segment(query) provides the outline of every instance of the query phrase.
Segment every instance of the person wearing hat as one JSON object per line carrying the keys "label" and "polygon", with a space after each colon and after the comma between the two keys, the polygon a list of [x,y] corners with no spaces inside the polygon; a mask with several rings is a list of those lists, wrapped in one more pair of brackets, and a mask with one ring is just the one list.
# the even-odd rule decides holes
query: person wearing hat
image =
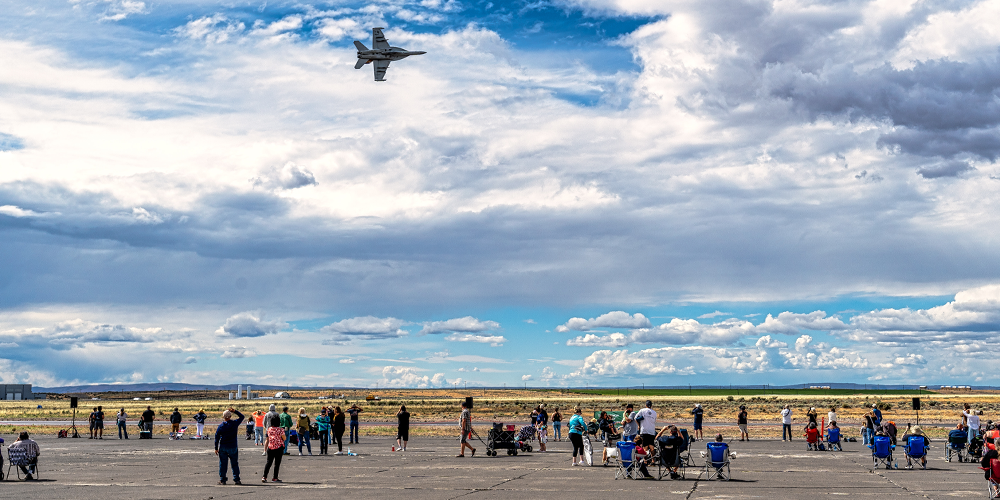
{"label": "person wearing hat", "polygon": [[[238,460],[238,434],[240,426],[246,417],[233,407],[231,407],[222,414],[223,421],[217,428],[215,439],[215,453],[219,458],[219,485],[226,485],[227,479],[228,466],[231,462],[234,484],[238,485],[242,484],[240,480],[240,472]],[[235,414],[237,420],[232,419]]]}
{"label": "person wearing hat", "polygon": [[792,412],[789,406],[786,403],[780,413],[782,420],[782,440],[785,441],[787,435],[787,440],[792,441],[792,433],[791,429],[792,419]]}
{"label": "person wearing hat", "polygon": [[694,435],[697,439],[703,439],[703,432],[702,428],[703,424],[703,417],[704,411],[700,403],[695,405],[691,412],[694,417],[693,427]]}
{"label": "person wearing hat", "polygon": [[810,407],[810,408],[806,415],[808,419],[807,425],[810,424],[818,424],[818,413],[815,407]]}
{"label": "person wearing hat", "polygon": [[740,411],[737,417],[737,423],[741,433],[740,441],[749,441],[748,428],[748,413],[745,405],[742,405],[739,407]]}
{"label": "person wearing hat", "polygon": [[[905,433],[903,437],[903,442],[909,445],[910,441],[910,438],[918,438],[923,440],[924,449],[926,450],[929,445],[930,441],[923,433],[919,425],[914,426],[910,429],[908,423],[908,432]],[[926,452],[922,458],[921,456],[921,464],[923,469],[926,469],[927,458],[927,454]],[[907,454],[907,462],[906,469],[912,469],[913,467],[911,457]],[[987,471],[987,479],[988,477],[989,471]],[[987,462],[987,468],[988,466],[988,460]]]}

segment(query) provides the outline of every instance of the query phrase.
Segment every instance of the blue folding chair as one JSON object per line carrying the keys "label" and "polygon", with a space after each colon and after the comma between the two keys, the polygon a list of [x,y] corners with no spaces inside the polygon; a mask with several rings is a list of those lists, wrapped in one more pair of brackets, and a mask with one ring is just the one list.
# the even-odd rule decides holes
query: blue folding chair
{"label": "blue folding chair", "polygon": [[959,462],[967,462],[967,457],[966,448],[968,439],[968,435],[966,431],[957,429],[949,432],[945,458],[948,463],[952,461],[953,456],[957,456]]}
{"label": "blue folding chair", "polygon": [[840,433],[840,428],[827,428],[827,438],[828,450],[833,452],[836,447],[836,451],[843,451]]}
{"label": "blue folding chair", "polygon": [[724,442],[717,442],[713,441],[708,443],[705,469],[707,480],[719,479],[727,481],[731,479],[729,446]]}
{"label": "blue folding chair", "polygon": [[636,444],[633,442],[620,441],[616,444],[618,451],[618,461],[615,476],[615,480],[622,478],[638,479],[641,475],[635,459]]}
{"label": "blue folding chair", "polygon": [[926,469],[926,464],[923,463],[922,459],[926,456],[928,452],[925,438],[923,436],[915,435],[913,436],[908,436],[906,445],[904,447],[904,451],[907,458],[907,469],[912,469],[912,460],[916,460],[921,461],[921,465],[923,469]]}
{"label": "blue folding chair", "polygon": [[891,444],[891,439],[887,436],[874,436],[872,444],[868,446],[872,450],[873,464],[873,470],[884,465],[885,469],[891,469],[893,460],[892,456],[892,452],[895,446]]}

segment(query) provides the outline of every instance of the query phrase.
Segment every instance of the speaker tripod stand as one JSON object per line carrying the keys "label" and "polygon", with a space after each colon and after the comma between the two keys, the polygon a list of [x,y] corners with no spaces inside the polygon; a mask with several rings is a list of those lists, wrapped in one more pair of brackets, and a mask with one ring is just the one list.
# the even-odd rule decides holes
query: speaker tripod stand
{"label": "speaker tripod stand", "polygon": [[76,426],[75,427],[76,408],[73,408],[73,418],[71,427],[72,433],[72,438],[79,438],[79,435]]}

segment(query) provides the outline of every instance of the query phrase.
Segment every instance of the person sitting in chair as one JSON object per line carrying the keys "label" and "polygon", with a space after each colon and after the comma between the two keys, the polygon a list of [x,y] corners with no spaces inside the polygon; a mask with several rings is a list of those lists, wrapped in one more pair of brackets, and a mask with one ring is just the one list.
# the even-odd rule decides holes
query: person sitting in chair
{"label": "person sitting in chair", "polygon": [[985,478],[988,480],[991,476],[991,461],[995,459],[1000,459],[1000,454],[997,450],[995,444],[994,436],[988,435],[984,438],[987,445],[987,451],[985,451],[980,462],[981,466],[985,471]]}
{"label": "person sitting in chair", "polygon": [[663,452],[668,454],[665,463],[672,464],[669,468],[671,479],[678,479],[680,476],[678,472],[679,466],[678,454],[684,443],[684,439],[680,435],[678,427],[671,425],[663,428],[656,436],[657,441],[663,442]]}
{"label": "person sitting in chair", "polygon": [[[902,437],[903,442],[909,445],[911,437],[919,438],[919,440],[923,440],[923,444],[924,454],[921,458],[921,462],[922,468],[926,469],[927,457],[927,447],[929,446],[930,440],[923,434],[919,425],[908,428],[908,432]],[[909,453],[908,452],[906,457],[907,461],[906,469],[912,469],[913,465]]]}
{"label": "person sitting in chair", "polygon": [[40,450],[38,444],[29,438],[28,432],[21,432],[17,441],[10,445],[9,450],[24,450],[28,460],[27,466],[23,465],[19,465],[19,469],[26,474],[26,480],[34,480],[34,475],[38,457],[40,454]]}
{"label": "person sitting in chair", "polygon": [[804,436],[806,437],[807,445],[807,450],[818,450],[819,443],[821,438],[820,433],[815,422],[810,422],[805,430]]}
{"label": "person sitting in chair", "polygon": [[653,476],[648,472],[647,464],[652,461],[652,454],[647,452],[647,450],[641,446],[641,436],[636,436],[636,443],[634,460],[637,467],[642,474],[644,479],[652,478]]}

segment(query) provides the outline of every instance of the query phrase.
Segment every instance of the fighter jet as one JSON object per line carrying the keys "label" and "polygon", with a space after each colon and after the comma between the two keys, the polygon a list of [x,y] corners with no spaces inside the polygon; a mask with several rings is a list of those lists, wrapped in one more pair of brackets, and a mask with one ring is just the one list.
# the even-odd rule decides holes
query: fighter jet
{"label": "fighter jet", "polygon": [[391,61],[397,61],[412,55],[421,55],[427,53],[423,51],[410,51],[397,47],[391,47],[382,33],[383,28],[377,27],[373,29],[373,47],[370,51],[364,44],[359,41],[353,41],[358,50],[357,54],[358,60],[354,69],[360,69],[363,65],[374,62],[374,77],[375,81],[385,81],[384,77],[390,62]]}

